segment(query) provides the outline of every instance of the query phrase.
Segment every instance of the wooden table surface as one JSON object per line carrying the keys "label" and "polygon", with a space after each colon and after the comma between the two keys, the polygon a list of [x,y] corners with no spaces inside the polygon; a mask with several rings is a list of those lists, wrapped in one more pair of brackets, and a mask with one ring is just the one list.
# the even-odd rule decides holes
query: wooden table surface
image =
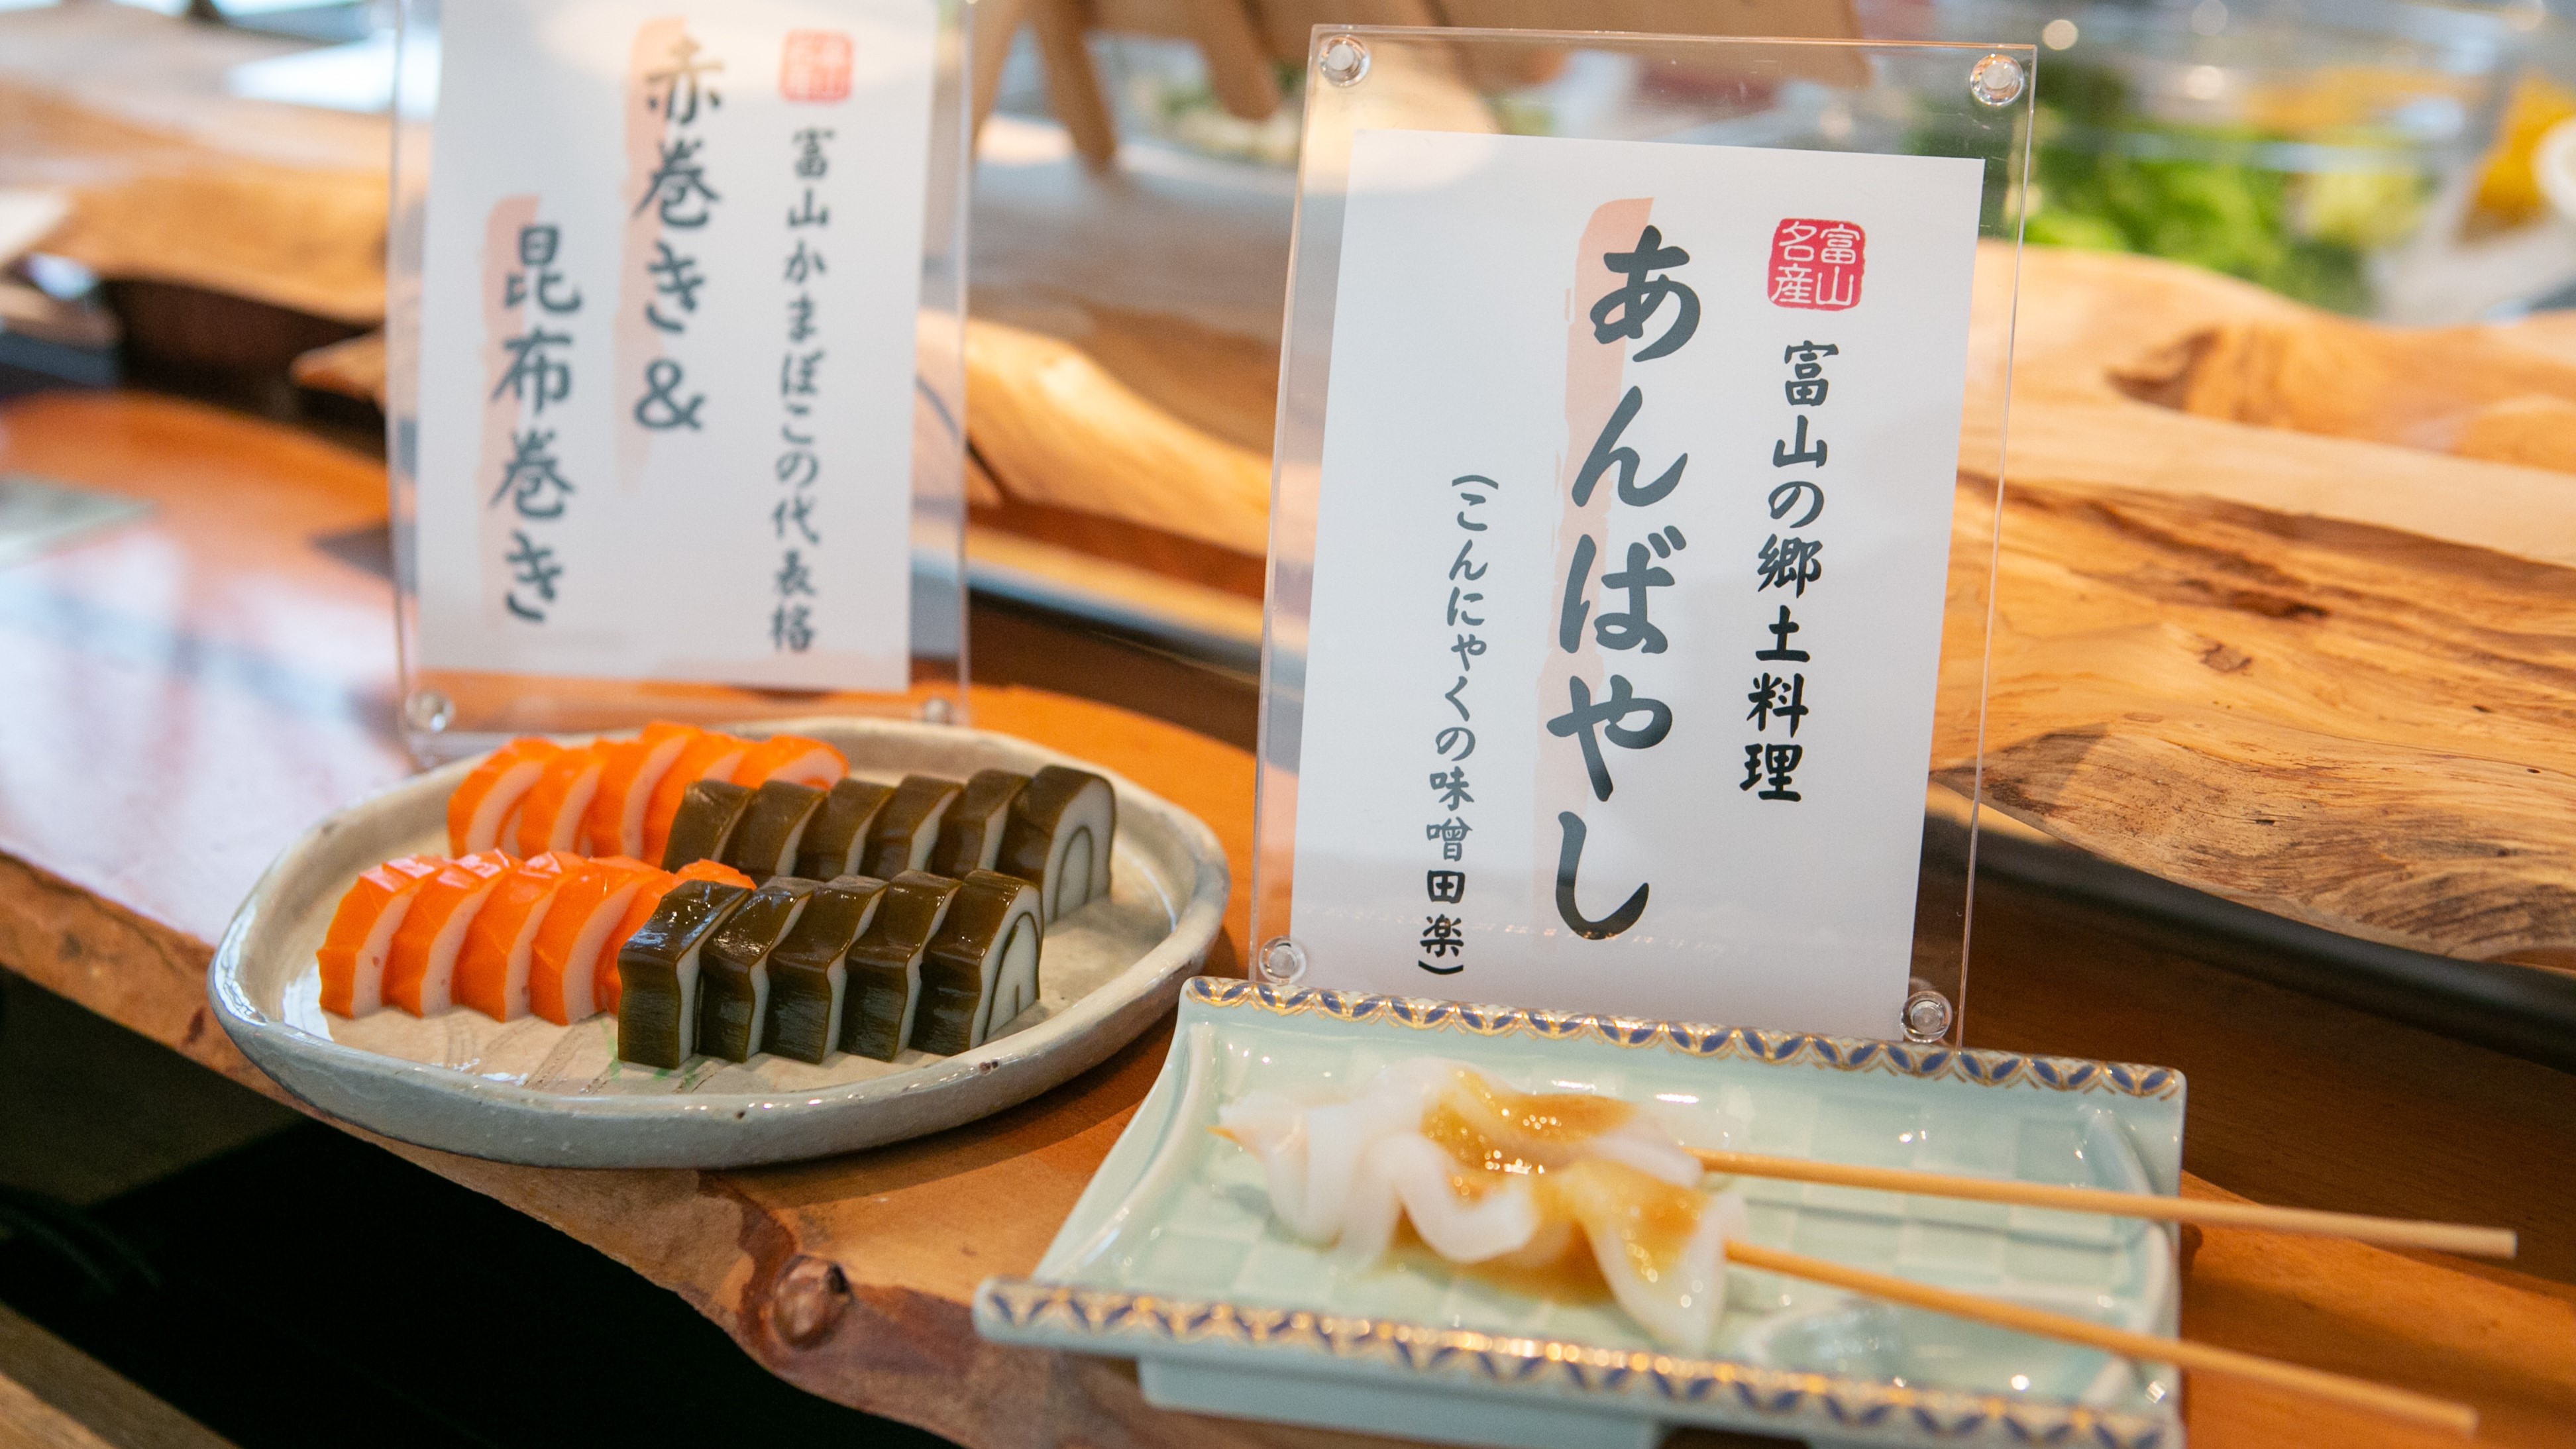
{"label": "wooden table surface", "polygon": [[[0,572],[0,963],[240,1081],[266,1086],[210,1021],[202,984],[211,942],[271,854],[315,818],[407,770],[390,733],[394,667],[381,549],[384,475],[373,460],[273,425],[140,395],[48,395],[0,408],[0,466],[149,499],[152,519]],[[2137,928],[1996,888],[1982,894],[1971,1035],[1978,1044],[2167,1062],[2193,1075],[2188,1191],[2507,1222],[2526,1233],[2521,1271],[2321,1242],[2208,1232],[2188,1271],[2184,1318],[2189,1335],[2475,1401],[2496,1444],[2576,1441],[2576,1079],[2234,977]],[[966,1304],[981,1278],[1030,1269],[1159,1067],[1166,1029],[1057,1092],[973,1126],[909,1144],[807,1164],[739,1172],[568,1172],[497,1165],[393,1144],[388,1149],[554,1225],[684,1296],[776,1373],[823,1396],[916,1423],[975,1448],[1355,1442],[1346,1437],[1164,1414],[1145,1407],[1126,1364],[987,1346],[973,1333]],[[1244,879],[1250,833],[1252,762],[1240,749],[1134,712],[1008,685],[976,690],[975,717],[1125,771],[1208,820]],[[2196,1446],[2431,1444],[2436,1437],[2225,1380],[2197,1378],[2185,1406]],[[1220,952],[1230,967],[1244,932],[1240,892]],[[1191,700],[1144,699],[1156,712],[1188,715]]]}

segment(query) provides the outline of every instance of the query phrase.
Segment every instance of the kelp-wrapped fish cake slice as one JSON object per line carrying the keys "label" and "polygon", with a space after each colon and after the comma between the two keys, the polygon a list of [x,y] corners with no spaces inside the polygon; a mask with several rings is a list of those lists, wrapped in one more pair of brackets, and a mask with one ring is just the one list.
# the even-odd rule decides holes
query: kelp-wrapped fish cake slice
{"label": "kelp-wrapped fish cake slice", "polygon": [[723,860],[760,883],[776,875],[794,875],[802,840],[826,798],[824,790],[785,780],[772,780],[757,786],[740,823],[723,853]]}
{"label": "kelp-wrapped fish cake slice", "polygon": [[856,872],[889,881],[905,872],[925,870],[947,812],[963,792],[957,782],[924,775],[907,775],[872,824],[864,857]]}
{"label": "kelp-wrapped fish cake slice", "polygon": [[965,876],[940,929],[925,952],[921,969],[922,993],[911,1044],[923,1052],[951,1056],[983,1044],[993,1029],[1004,1025],[1037,999],[1043,924],[1037,888],[1021,878],[978,869]]}
{"label": "kelp-wrapped fish cake slice", "polygon": [[701,860],[722,861],[753,800],[754,791],[723,780],[702,779],[687,785],[667,837],[660,867],[668,872]]}
{"label": "kelp-wrapped fish cake slice", "polygon": [[714,881],[688,880],[664,892],[649,919],[629,937],[616,955],[621,990],[618,1001],[618,1054],[621,1060],[677,1070],[695,1053],[698,985],[703,947],[751,892],[741,887]]}
{"label": "kelp-wrapped fish cake slice", "polygon": [[1028,881],[1039,888],[1045,921],[1050,925],[1092,901],[1109,895],[1116,819],[1115,795],[1107,780],[1095,774],[1059,765],[1040,769],[1013,803],[996,869]]}
{"label": "kelp-wrapped fish cake slice", "polygon": [[946,812],[926,869],[932,873],[963,880],[970,871],[992,869],[996,861],[1012,804],[1029,783],[1029,777],[997,769],[979,771],[966,782],[963,791]]}
{"label": "kelp-wrapped fish cake slice", "polygon": [[814,888],[802,913],[768,958],[769,992],[763,1049],[776,1055],[819,1065],[838,1044],[846,995],[848,950],[872,923],[887,883],[873,878],[848,875]]}
{"label": "kelp-wrapped fish cake slice", "polygon": [[888,882],[871,925],[852,946],[847,957],[848,979],[841,1048],[853,1054],[891,1062],[911,1035],[920,995],[922,955],[936,936],[962,883],[921,872],[902,872]]}
{"label": "kelp-wrapped fish cake slice", "polygon": [[791,932],[817,883],[792,877],[778,877],[757,888],[732,914],[703,948],[699,982],[698,1051],[725,1060],[742,1062],[763,1050],[763,1035],[773,983],[768,961],[775,947]]}
{"label": "kelp-wrapped fish cake slice", "polygon": [[861,873],[872,824],[895,793],[895,787],[847,777],[833,786],[801,839],[795,874],[804,878],[826,881]]}

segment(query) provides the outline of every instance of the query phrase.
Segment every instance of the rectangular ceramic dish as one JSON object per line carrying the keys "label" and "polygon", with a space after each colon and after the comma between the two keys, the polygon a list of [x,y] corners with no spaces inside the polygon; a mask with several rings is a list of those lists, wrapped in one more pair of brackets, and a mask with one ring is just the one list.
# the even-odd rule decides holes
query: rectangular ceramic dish
{"label": "rectangular ceramic dish", "polygon": [[[2180,1449],[2175,1372],[1737,1269],[1716,1341],[1703,1359],[1663,1353],[1614,1304],[1531,1299],[1418,1255],[1358,1269],[1288,1235],[1272,1218],[1250,1155],[1210,1132],[1218,1106],[1260,1086],[1315,1099],[1353,1092],[1384,1064],[1417,1055],[1463,1060],[1522,1090],[1596,1092],[1750,1119],[1750,1151],[2132,1191],[2177,1191],[2185,1088],[2181,1074],[2161,1068],[1278,988],[1202,977],[1188,982],[1174,1046],[1163,1073],[1031,1278],[988,1280],[975,1305],[979,1330],[998,1341],[1137,1358],[1147,1399],[1163,1407],[1458,1442],[1566,1449],[1651,1446],[1666,1428],[1688,1423],[1794,1437],[1821,1445],[2091,1445],[2103,1449]],[[2179,1296],[2172,1231],[2130,1220],[1744,1179],[1756,1242],[2158,1334],[2175,1331]]]}

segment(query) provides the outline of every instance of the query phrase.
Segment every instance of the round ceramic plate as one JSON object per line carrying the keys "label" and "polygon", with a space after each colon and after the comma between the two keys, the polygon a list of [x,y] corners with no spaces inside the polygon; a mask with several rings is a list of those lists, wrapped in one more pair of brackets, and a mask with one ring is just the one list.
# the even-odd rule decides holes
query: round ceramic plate
{"label": "round ceramic plate", "polygon": [[[353,1021],[321,1010],[316,954],[340,897],[359,873],[393,856],[445,849],[445,800],[475,760],[425,773],[323,821],[288,848],[263,876],[228,927],[210,970],[210,996],[222,1025],[247,1056],[294,1095],[333,1116],[401,1141],[495,1160],[565,1167],[724,1167],[812,1157],[900,1140],[966,1123],[1050,1089],[1104,1059],[1173,1007],[1181,982],[1198,969],[1221,924],[1230,875],[1220,844],[1200,820],[1112,773],[1118,808],[1112,894],[1050,925],[1042,952],[1040,1001],[980,1048],[949,1058],[905,1050],[891,1064],[837,1053],[819,1066],[762,1055],[740,1065],[701,1057],[672,1072],[617,1061],[613,1016],[562,1027],[532,1017],[503,1024],[463,1007],[427,1020],[390,1009]],[[896,721],[807,718],[740,731],[819,737],[844,751],[854,775],[890,782],[915,771],[961,779],[984,767],[1029,773],[1046,764],[1087,765],[1024,741],[980,731]]]}

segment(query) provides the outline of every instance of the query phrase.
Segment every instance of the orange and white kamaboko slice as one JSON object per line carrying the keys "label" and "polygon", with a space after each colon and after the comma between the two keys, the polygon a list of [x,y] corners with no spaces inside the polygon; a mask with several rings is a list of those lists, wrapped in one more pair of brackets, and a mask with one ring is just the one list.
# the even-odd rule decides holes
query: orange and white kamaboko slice
{"label": "orange and white kamaboko slice", "polygon": [[734,886],[747,890],[756,889],[756,884],[748,875],[733,867],[711,860],[700,860],[685,865],[673,873],[675,882],[703,880]]}
{"label": "orange and white kamaboko slice", "polygon": [[421,887],[395,936],[387,957],[383,982],[383,1001],[420,1017],[442,1013],[451,1006],[454,965],[474,919],[499,882],[518,864],[514,858],[496,849],[450,860]]}
{"label": "orange and white kamaboko slice", "polygon": [[448,801],[447,818],[450,853],[458,856],[494,849],[505,840],[505,828],[512,824],[517,808],[552,759],[562,753],[562,747],[544,738],[516,738],[492,753],[459,784]]}
{"label": "orange and white kamaboko slice", "polygon": [[615,955],[610,945],[626,940],[616,929],[639,893],[663,874],[641,861],[612,854],[588,861],[566,874],[542,925],[528,963],[528,1009],[561,1027],[599,1015],[599,965],[602,954]]}
{"label": "orange and white kamaboko slice", "polygon": [[626,911],[601,950],[593,985],[595,1003],[599,1011],[613,1013],[618,1009],[622,985],[616,962],[619,948],[651,918],[662,896],[680,883],[695,880],[708,880],[752,890],[755,884],[744,873],[714,861],[702,860],[688,864],[675,873],[652,870],[652,878],[632,897]]}
{"label": "orange and white kamaboko slice", "polygon": [[703,735],[703,731],[690,726],[659,722],[648,725],[637,740],[613,742],[585,823],[585,845],[592,858],[615,856],[642,859],[646,815],[658,784],[683,753]]}
{"label": "orange and white kamaboko slice", "polygon": [[847,775],[846,759],[837,748],[818,740],[781,734],[760,742],[748,751],[730,775],[732,782],[753,789],[776,779],[827,791]]}
{"label": "orange and white kamaboko slice", "polygon": [[515,1020],[529,1013],[529,985],[533,943],[567,872],[585,864],[579,857],[546,851],[518,863],[495,887],[472,921],[454,967],[451,992],[454,1002],[500,1021]]}
{"label": "orange and white kamaboko slice", "polygon": [[752,747],[749,741],[708,731],[692,741],[656,784],[644,816],[640,859],[660,861],[673,822],[688,786],[703,778],[727,780]]}
{"label": "orange and white kamaboko slice", "polygon": [[384,863],[363,873],[342,897],[317,956],[322,985],[322,1009],[346,1017],[364,1017],[382,1006],[382,982],[388,950],[416,894],[446,863],[436,856],[405,856]]}
{"label": "orange and white kamaboko slice", "polygon": [[552,851],[579,853],[588,809],[607,761],[606,748],[598,743],[565,749],[547,763],[522,800],[510,845],[525,859]]}
{"label": "orange and white kamaboko slice", "polygon": [[649,874],[628,902],[625,911],[604,942],[595,964],[593,980],[594,1005],[597,1011],[614,1015],[618,1011],[622,994],[622,981],[617,963],[618,954],[624,943],[650,919],[662,896],[678,883],[677,875],[647,866]]}

